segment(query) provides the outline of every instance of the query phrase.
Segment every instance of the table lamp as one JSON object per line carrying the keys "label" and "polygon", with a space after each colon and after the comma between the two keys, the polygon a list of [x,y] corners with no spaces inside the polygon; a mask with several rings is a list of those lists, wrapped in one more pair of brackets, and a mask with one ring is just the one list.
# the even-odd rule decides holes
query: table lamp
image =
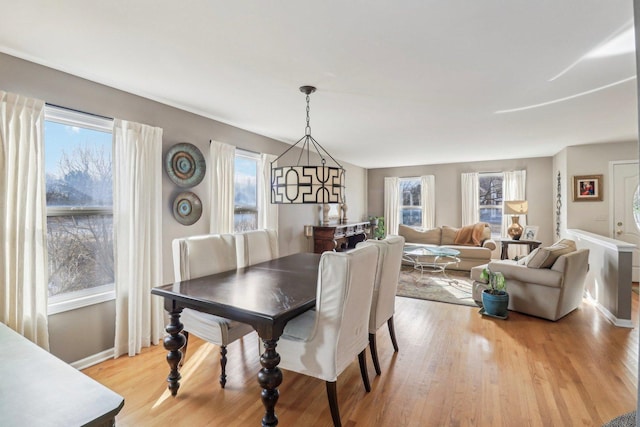
{"label": "table lamp", "polygon": [[528,211],[528,202],[525,200],[515,200],[511,201],[505,201],[504,210],[504,214],[511,215],[512,222],[507,231],[508,235],[514,240],[519,240],[523,232],[523,228],[519,222],[520,215],[526,215]]}

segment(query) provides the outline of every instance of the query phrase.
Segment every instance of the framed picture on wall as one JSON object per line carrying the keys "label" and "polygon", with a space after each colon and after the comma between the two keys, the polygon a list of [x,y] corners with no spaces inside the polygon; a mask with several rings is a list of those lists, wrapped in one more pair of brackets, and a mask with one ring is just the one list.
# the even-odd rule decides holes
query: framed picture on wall
{"label": "framed picture on wall", "polygon": [[537,240],[538,231],[540,226],[528,225],[526,227],[525,225],[521,238],[523,240]]}
{"label": "framed picture on wall", "polygon": [[573,201],[603,201],[602,188],[602,181],[603,175],[585,175],[581,176],[573,176]]}

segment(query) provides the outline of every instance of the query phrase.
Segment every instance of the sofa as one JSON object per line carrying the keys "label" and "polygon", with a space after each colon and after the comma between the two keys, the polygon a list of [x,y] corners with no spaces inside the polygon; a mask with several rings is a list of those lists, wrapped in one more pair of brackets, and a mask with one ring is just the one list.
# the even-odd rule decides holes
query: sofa
{"label": "sofa", "polygon": [[580,306],[585,288],[585,280],[588,269],[589,249],[577,249],[574,241],[567,239],[563,239],[548,247],[534,249],[529,255],[517,261],[511,260],[497,260],[471,269],[471,279],[473,279],[472,296],[478,305],[482,307],[482,291],[487,288],[487,281],[481,278],[482,269],[487,268],[492,272],[501,272],[505,278],[509,300],[508,309],[554,321],[563,317]]}
{"label": "sofa", "polygon": [[495,241],[491,239],[491,230],[489,225],[485,223],[479,223],[473,225],[457,228],[445,226],[429,229],[417,229],[403,225],[399,225],[398,235],[405,237],[406,244],[418,244],[438,246],[460,250],[459,263],[448,266],[447,269],[469,271],[472,267],[488,263],[491,259],[492,252],[497,246]]}

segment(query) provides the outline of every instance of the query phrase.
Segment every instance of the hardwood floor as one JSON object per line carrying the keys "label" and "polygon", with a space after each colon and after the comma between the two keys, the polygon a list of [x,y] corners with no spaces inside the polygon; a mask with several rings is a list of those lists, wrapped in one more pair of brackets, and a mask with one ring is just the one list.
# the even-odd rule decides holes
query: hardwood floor
{"label": "hardwood floor", "polygon": [[[600,426],[616,416],[634,410],[636,406],[638,358],[638,294],[632,293],[635,329],[615,328],[588,302],[556,323],[511,312],[507,321],[482,317],[476,308],[397,297],[395,323],[400,352],[395,354],[386,328],[379,329],[377,339],[382,375],[376,377],[369,353],[367,357],[372,392],[366,393],[362,384],[357,359],[338,379],[338,396],[342,422],[345,427],[363,426]],[[165,380],[168,372],[164,348],[160,346],[145,349],[141,355],[110,360],[83,370],[90,376],[124,396],[126,404],[116,419],[118,426],[259,426],[263,411],[256,374],[259,369],[257,337],[254,333],[228,346],[227,384],[225,390],[219,386],[219,348],[192,338],[182,373],[181,387],[175,399],[168,393]],[[324,382],[284,370],[284,379],[276,409],[281,426],[332,426]]]}

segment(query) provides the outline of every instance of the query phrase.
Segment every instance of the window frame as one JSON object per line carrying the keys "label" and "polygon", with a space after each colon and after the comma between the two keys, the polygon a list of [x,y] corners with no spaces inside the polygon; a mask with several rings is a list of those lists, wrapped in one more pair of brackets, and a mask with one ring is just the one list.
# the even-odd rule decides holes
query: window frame
{"label": "window frame", "polygon": [[[504,172],[478,172],[478,181],[481,177],[494,176],[498,176],[502,178],[502,188],[501,203],[497,205],[484,205],[480,204],[480,194],[478,194],[478,216],[480,216],[480,212],[482,208],[487,209],[492,209],[500,212],[500,216],[501,220],[500,225],[500,230],[495,234],[492,230],[491,237],[494,238],[498,238],[498,239],[502,237],[502,219],[504,215]],[[480,186],[478,186],[478,191],[480,191]]]}
{"label": "window frame", "polygon": [[[422,220],[423,215],[421,213],[421,220],[419,226],[408,225],[403,223],[403,216],[402,214],[404,209],[419,209],[424,213],[425,206],[421,196],[420,205],[403,205],[402,181],[416,181],[420,187],[422,186],[422,181],[420,177],[403,177],[399,179],[398,186],[399,198],[399,224],[416,229],[424,227]],[[422,188],[420,190],[422,194]]]}
{"label": "window frame", "polygon": [[[235,218],[236,214],[255,213],[256,217],[256,229],[258,229],[259,207],[258,203],[259,179],[258,174],[259,174],[261,155],[258,153],[246,150],[236,148],[234,162],[236,157],[242,157],[257,161],[256,162],[256,204],[254,210],[251,206],[247,206],[237,207],[235,204],[235,184],[234,187],[234,232],[238,232],[238,230],[235,230]],[[234,182],[236,177],[236,172],[234,169]]]}
{"label": "window frame", "polygon": [[[48,297],[48,315],[60,313],[81,308],[92,305],[115,300],[115,283],[111,283]],[[52,105],[46,103],[44,111],[44,120],[70,126],[113,134],[113,119]],[[81,207],[77,206],[65,207],[56,206],[52,207],[46,207],[46,217],[73,216],[106,215],[113,216],[113,206],[108,207],[92,206]],[[46,134],[44,134],[44,144],[47,144]]]}

